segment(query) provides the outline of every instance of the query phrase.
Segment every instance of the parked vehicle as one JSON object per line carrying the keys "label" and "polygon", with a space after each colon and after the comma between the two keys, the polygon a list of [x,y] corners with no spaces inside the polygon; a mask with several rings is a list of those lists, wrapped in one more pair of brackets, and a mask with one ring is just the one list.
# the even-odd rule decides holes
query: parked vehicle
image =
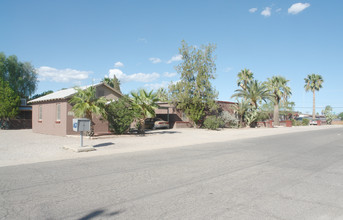
{"label": "parked vehicle", "polygon": [[145,128],[148,129],[154,129],[169,128],[169,122],[162,120],[164,119],[158,118],[147,118],[145,121]]}
{"label": "parked vehicle", "polygon": [[310,120],[310,123],[308,124],[313,125],[318,125],[318,123],[317,119],[312,120],[314,119]]}

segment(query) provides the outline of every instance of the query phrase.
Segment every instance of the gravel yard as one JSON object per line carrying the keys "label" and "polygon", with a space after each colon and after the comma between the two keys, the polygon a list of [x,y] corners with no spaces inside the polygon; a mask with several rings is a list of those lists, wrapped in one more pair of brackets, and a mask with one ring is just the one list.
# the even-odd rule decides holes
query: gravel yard
{"label": "gravel yard", "polygon": [[89,157],[95,156],[138,151],[143,151],[186,146],[206,143],[219,142],[241,139],[295,132],[301,132],[305,131],[326,129],[343,126],[308,126],[306,127],[298,127],[284,128],[286,127],[272,128],[244,129],[226,129],[218,131],[213,131],[202,129],[176,129],[148,131],[145,136],[131,135],[124,135],[120,136],[114,135],[102,136],[95,139],[84,138],[84,145],[91,145],[95,147],[96,151],[77,153],[62,148],[66,145],[74,145],[76,146],[80,144],[79,136],[69,137],[63,137],[33,133],[32,130],[0,130],[0,167],[7,166],[48,161]]}

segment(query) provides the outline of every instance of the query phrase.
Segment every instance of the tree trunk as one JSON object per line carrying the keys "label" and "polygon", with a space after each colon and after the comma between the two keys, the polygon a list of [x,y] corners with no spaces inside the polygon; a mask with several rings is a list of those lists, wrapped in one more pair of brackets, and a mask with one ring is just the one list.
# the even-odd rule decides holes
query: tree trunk
{"label": "tree trunk", "polygon": [[278,104],[274,104],[274,113],[273,117],[274,123],[275,126],[279,126],[280,125],[279,118],[279,106]]}
{"label": "tree trunk", "polygon": [[145,119],[139,119],[140,123],[140,132],[141,134],[145,134]]}
{"label": "tree trunk", "polygon": [[313,111],[312,118],[315,119],[316,118],[315,105],[315,90],[313,90]]}

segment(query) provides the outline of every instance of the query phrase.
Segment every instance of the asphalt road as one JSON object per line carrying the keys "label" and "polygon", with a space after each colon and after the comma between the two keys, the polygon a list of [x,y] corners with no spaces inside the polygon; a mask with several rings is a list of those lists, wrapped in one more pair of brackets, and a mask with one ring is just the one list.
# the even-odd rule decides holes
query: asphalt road
{"label": "asphalt road", "polygon": [[220,143],[199,145],[187,147],[77,159],[38,163],[26,165],[4,167],[0,168],[0,219],[312,219],[343,219],[343,128],[336,128],[307,132],[295,133]]}

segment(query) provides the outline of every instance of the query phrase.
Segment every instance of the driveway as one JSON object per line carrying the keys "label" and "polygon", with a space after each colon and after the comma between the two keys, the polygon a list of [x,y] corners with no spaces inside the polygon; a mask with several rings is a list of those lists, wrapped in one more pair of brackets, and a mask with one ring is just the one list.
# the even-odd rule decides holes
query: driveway
{"label": "driveway", "polygon": [[309,131],[287,133],[221,142],[216,142],[148,151],[141,151],[73,159],[4,167],[0,167],[0,219],[159,219],[300,219],[319,220],[332,219],[343,219],[343,128],[313,129]]}
{"label": "driveway", "polygon": [[95,147],[97,151],[77,153],[63,149],[65,145],[72,146],[70,145],[78,146],[80,143],[80,136],[64,137],[56,136],[33,133],[32,130],[0,130],[0,166],[6,166],[58,160],[89,157],[122,153],[142,151],[149,151],[159,149],[181,147],[199,144],[221,142],[274,135],[290,133],[295,133],[317,130],[323,130],[342,126],[307,126],[305,127],[300,127],[284,128],[286,127],[274,128],[242,129],[226,129],[219,131],[212,131],[204,129],[176,129],[148,131],[145,136],[134,135],[110,136],[104,136],[97,139],[92,139],[84,138],[84,145],[91,145]]}

